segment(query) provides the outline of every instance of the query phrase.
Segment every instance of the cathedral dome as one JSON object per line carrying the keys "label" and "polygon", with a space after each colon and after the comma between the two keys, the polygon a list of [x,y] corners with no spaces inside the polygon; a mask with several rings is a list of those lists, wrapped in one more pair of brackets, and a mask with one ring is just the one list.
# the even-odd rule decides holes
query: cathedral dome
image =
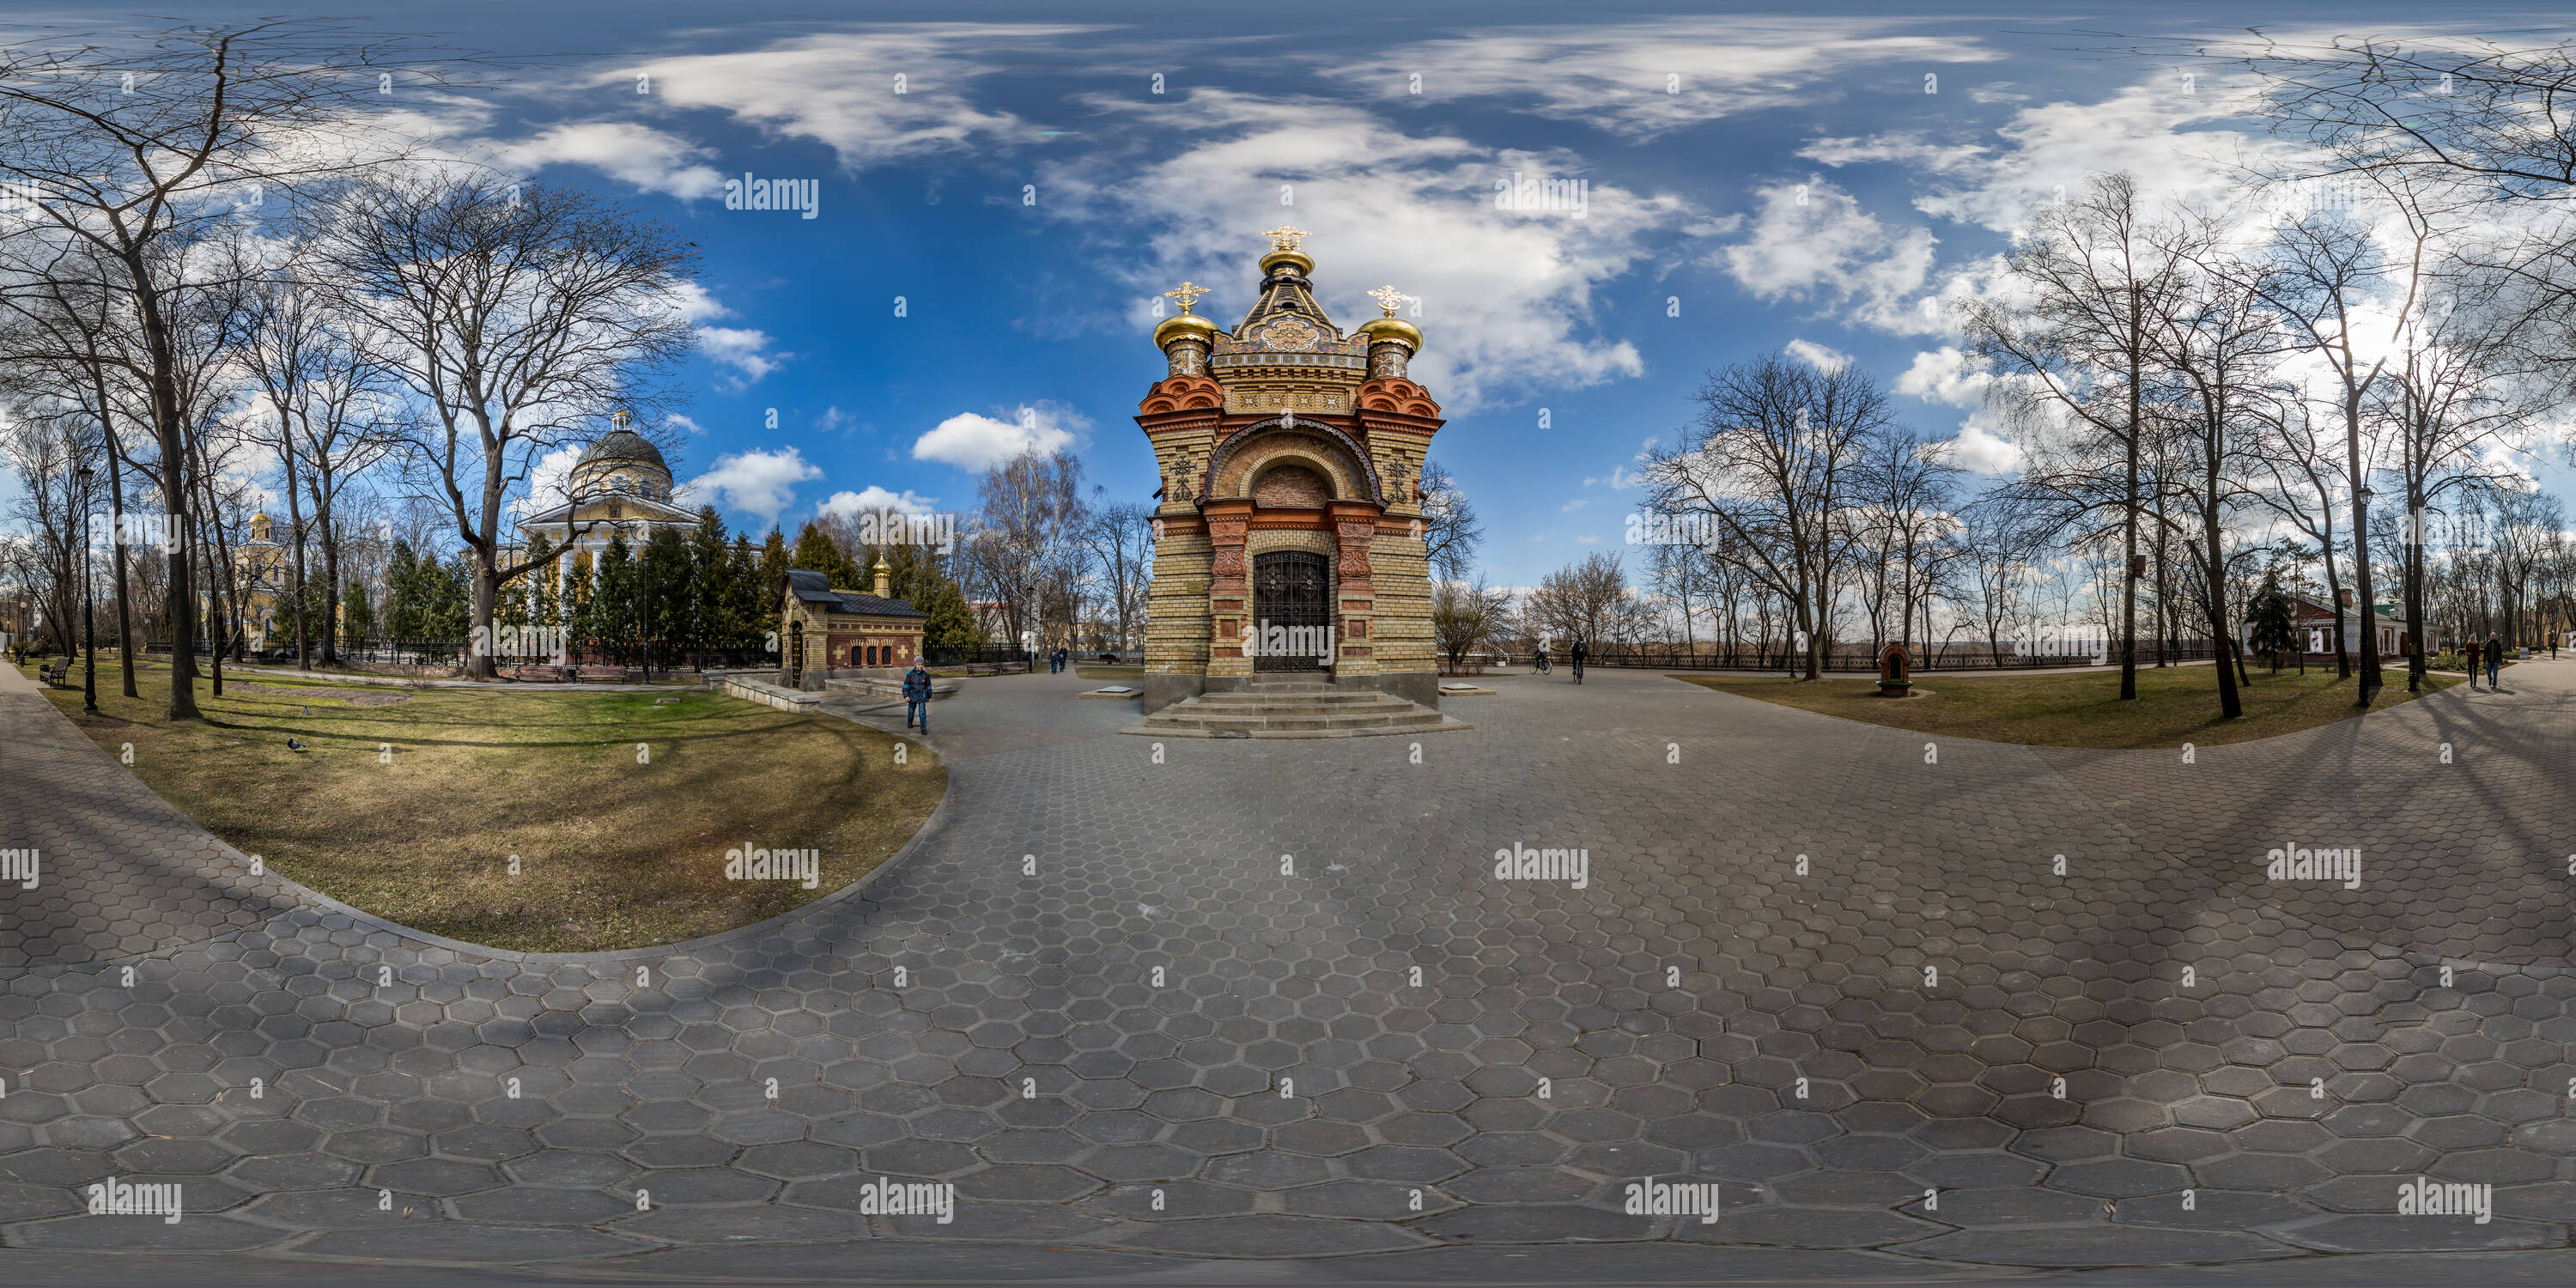
{"label": "cathedral dome", "polygon": [[595,440],[578,458],[576,466],[629,462],[647,465],[667,477],[670,470],[660,452],[646,439],[630,430],[619,428]]}

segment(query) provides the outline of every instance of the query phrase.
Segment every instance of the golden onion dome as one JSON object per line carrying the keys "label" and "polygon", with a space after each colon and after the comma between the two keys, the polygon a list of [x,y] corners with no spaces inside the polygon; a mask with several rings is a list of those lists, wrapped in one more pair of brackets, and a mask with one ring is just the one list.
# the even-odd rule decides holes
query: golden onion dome
{"label": "golden onion dome", "polygon": [[1265,275],[1272,273],[1277,265],[1293,264],[1300,275],[1310,275],[1314,266],[1314,261],[1300,251],[1292,249],[1275,249],[1259,260],[1259,267]]}
{"label": "golden onion dome", "polygon": [[1188,312],[1164,320],[1154,331],[1153,340],[1157,349],[1165,349],[1176,340],[1186,337],[1194,337],[1212,345],[1214,336],[1218,333],[1218,327],[1207,319]]}
{"label": "golden onion dome", "polygon": [[1370,343],[1385,341],[1401,342],[1414,352],[1419,352],[1424,344],[1422,333],[1408,322],[1393,316],[1383,316],[1358,325],[1356,334],[1367,337]]}

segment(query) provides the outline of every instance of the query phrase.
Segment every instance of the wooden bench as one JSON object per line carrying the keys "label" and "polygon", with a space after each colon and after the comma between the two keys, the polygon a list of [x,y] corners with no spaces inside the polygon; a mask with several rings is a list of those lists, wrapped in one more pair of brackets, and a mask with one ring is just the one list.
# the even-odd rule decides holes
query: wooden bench
{"label": "wooden bench", "polygon": [[38,680],[48,685],[59,684],[68,674],[68,660],[39,665]]}

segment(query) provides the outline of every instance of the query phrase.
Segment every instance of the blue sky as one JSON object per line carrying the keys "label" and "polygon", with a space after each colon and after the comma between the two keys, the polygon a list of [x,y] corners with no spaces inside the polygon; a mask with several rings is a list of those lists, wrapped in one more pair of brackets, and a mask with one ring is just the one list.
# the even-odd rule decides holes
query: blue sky
{"label": "blue sky", "polygon": [[[683,374],[690,397],[676,470],[741,525],[796,524],[842,493],[971,509],[976,466],[1024,442],[1070,445],[1108,498],[1144,501],[1156,480],[1133,407],[1163,365],[1149,342],[1154,294],[1187,278],[1214,289],[1197,311],[1230,323],[1247,305],[1264,228],[1304,227],[1321,297],[1345,328],[1370,315],[1361,292],[1387,282],[1417,296],[1428,347],[1414,368],[1451,416],[1433,451],[1461,481],[1489,526],[1484,561],[1497,584],[1524,584],[1597,545],[1618,547],[1637,452],[1685,424],[1703,371],[1792,342],[1851,357],[1900,390],[1907,420],[1995,478],[2012,453],[1987,431],[1935,301],[1976,293],[2022,211],[2101,166],[2129,166],[2155,187],[2211,191],[2261,136],[2225,113],[2226,88],[2163,63],[2107,57],[2093,32],[2231,34],[2256,17],[2237,5],[2106,11],[1996,7],[1937,17],[1894,4],[1774,7],[1330,3],[1229,13],[1166,5],[825,5],[755,3],[459,4],[384,19],[460,46],[553,57],[467,95],[402,85],[403,109],[448,132],[450,143],[546,181],[588,186],[678,227],[703,245],[702,352]],[[816,181],[816,214],[724,209],[721,183],[744,176]],[[1516,175],[1585,181],[1585,214],[1496,210],[1494,181]],[[2338,30],[2388,30],[2422,20],[2421,7],[2341,5]],[[2501,12],[2473,25],[2517,29],[2532,19]]]}

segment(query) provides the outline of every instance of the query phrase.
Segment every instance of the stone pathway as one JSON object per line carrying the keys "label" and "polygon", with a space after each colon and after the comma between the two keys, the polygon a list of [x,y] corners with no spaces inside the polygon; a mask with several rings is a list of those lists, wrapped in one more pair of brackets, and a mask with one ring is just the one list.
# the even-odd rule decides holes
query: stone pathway
{"label": "stone pathway", "polygon": [[[1951,1279],[2195,1262],[2199,1270],[2070,1274],[2064,1282],[2566,1282],[2576,1204],[2568,729],[2576,665],[2532,662],[2495,695],[2456,690],[2304,735],[2181,753],[2041,749],[1943,739],[1816,716],[1628,672],[1488,678],[1498,696],[1455,701],[1474,731],[1412,739],[1275,743],[1117,737],[1136,712],[1072,675],[979,679],[933,710],[952,785],[943,820],[863,893],[715,941],[623,954],[536,958],[442,946],[274,880],[167,808],[11,674],[0,674],[2,846],[42,849],[42,882],[0,906],[0,1266],[87,1279],[270,1274],[314,1258],[510,1268],[507,1282],[698,1277],[1270,1280]],[[184,1184],[185,1220],[80,1214],[78,1188],[104,1178]],[[1719,1221],[1623,1213],[1624,1186],[1647,1177],[1719,1185]],[[2492,1218],[2392,1215],[2416,1177],[2492,1185]],[[875,1178],[955,1184],[954,1220],[863,1214]],[[2360,883],[2266,880],[2267,849],[2359,849]],[[1497,879],[1495,851],[1580,849],[1584,881]],[[836,693],[825,709],[896,730],[901,704]],[[1333,1258],[1254,1274],[1239,1258]]]}

